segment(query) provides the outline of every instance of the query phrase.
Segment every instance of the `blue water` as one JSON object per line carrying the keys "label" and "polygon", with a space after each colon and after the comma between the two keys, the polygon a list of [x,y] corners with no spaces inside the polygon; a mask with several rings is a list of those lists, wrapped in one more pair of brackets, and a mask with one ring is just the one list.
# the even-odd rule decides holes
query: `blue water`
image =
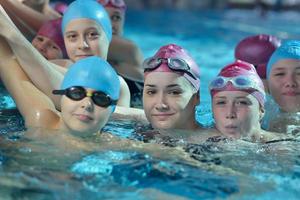
{"label": "blue water", "polygon": [[[299,199],[300,193],[300,165],[299,142],[290,142],[268,145],[237,143],[233,141],[226,141],[220,145],[211,143],[190,145],[188,151],[195,160],[199,161],[200,167],[196,167],[179,159],[157,159],[149,154],[135,151],[113,150],[106,150],[87,154],[82,152],[74,158],[72,152],[58,151],[45,141],[32,141],[24,138],[24,125],[19,115],[13,114],[0,116],[1,127],[0,142],[17,145],[19,141],[23,145],[11,149],[0,145],[0,199],[174,199],[179,198],[194,199],[259,199],[264,200],[273,199]],[[260,18],[257,11],[244,11],[233,10],[220,12],[210,11],[193,12],[155,11],[129,11],[127,17],[125,35],[139,45],[146,57],[151,56],[160,46],[170,43],[175,43],[187,48],[201,68],[201,105],[197,112],[198,120],[204,124],[211,124],[210,97],[207,90],[208,82],[217,74],[219,69],[233,60],[233,50],[238,41],[249,35],[263,33],[272,34],[285,39],[300,39],[299,13],[270,13],[264,18]],[[121,120],[109,123],[104,129],[122,137],[131,138],[135,131],[137,124],[127,120]],[[0,103],[1,108],[14,108],[14,103],[2,88]]]}
{"label": "blue water", "polygon": [[234,49],[236,44],[245,37],[256,34],[271,34],[283,39],[300,39],[299,12],[285,12],[281,13],[269,12],[266,16],[262,18],[257,11],[224,10],[226,11],[199,11],[195,12],[157,11],[142,11],[128,12],[127,17],[125,35],[140,45],[145,57],[153,56],[160,46],[170,43],[174,43],[180,45],[188,50],[194,58],[200,67],[201,72],[201,103],[197,113],[197,118],[199,122],[205,125],[211,125],[212,119],[210,109],[210,96],[208,92],[208,85],[212,78],[216,76],[221,68],[233,61],[234,57]]}

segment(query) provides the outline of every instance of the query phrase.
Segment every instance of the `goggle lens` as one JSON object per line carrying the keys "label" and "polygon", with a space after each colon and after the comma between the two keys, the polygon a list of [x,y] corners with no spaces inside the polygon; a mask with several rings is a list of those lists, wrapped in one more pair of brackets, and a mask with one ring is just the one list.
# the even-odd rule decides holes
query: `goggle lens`
{"label": "goggle lens", "polygon": [[98,2],[102,4],[104,6],[105,6],[110,3],[114,6],[120,8],[125,7],[125,4],[123,0],[98,0]]}
{"label": "goggle lens", "polygon": [[221,88],[225,86],[225,80],[222,78],[218,78],[214,80],[213,80],[211,84],[211,87],[216,88]]}
{"label": "goggle lens", "polygon": [[197,79],[190,69],[189,65],[187,64],[185,60],[178,58],[149,58],[145,60],[143,64],[144,71],[149,71],[154,70],[160,66],[163,61],[165,61],[170,69],[176,71],[184,72],[185,73],[192,77],[192,78],[196,80]]}
{"label": "goggle lens", "polygon": [[228,82],[230,82],[232,83],[234,87],[242,89],[254,89],[263,92],[262,90],[255,81],[251,81],[251,77],[244,77],[240,76],[234,77],[225,77],[219,76],[211,82],[209,88],[211,89],[209,90],[216,89],[221,89],[225,87]]}
{"label": "goggle lens", "polygon": [[183,70],[189,70],[189,68],[187,64],[184,60],[180,59],[170,59],[169,65],[173,66],[172,67],[172,69]]}
{"label": "goggle lens", "polygon": [[[69,98],[75,101],[79,101],[85,98],[86,97],[88,92],[85,89],[85,88],[78,86],[73,86],[75,87],[71,87],[64,90],[55,90],[54,89],[53,94],[58,94],[65,95]],[[118,100],[112,100],[108,95],[101,91],[95,91],[90,95],[87,96],[91,96],[91,98],[96,105],[102,107],[107,107],[111,105],[116,105],[117,101]]]}
{"label": "goggle lens", "polygon": [[79,101],[80,100],[86,97],[86,91],[81,88],[77,87],[70,87],[72,88],[68,88],[66,91],[66,94],[65,95],[69,98],[73,100]]}
{"label": "goggle lens", "polygon": [[96,105],[100,106],[101,107],[106,107],[110,105],[111,105],[111,100],[105,93],[101,92],[94,92],[92,98],[92,99]]}
{"label": "goggle lens", "polygon": [[234,84],[237,86],[244,87],[250,86],[251,85],[251,81],[248,79],[238,77],[234,80]]}

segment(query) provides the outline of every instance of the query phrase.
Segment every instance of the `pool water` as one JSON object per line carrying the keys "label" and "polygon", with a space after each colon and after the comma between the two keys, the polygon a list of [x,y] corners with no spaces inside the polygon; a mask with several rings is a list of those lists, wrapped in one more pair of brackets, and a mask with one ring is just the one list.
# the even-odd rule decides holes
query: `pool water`
{"label": "pool water", "polygon": [[[0,113],[1,130],[0,137],[0,199],[179,199],[273,199],[299,199],[300,191],[300,156],[299,151],[300,143],[296,141],[279,142],[268,144],[254,144],[244,141],[221,140],[217,142],[209,141],[203,144],[183,144],[186,152],[180,153],[177,148],[164,149],[161,154],[159,149],[153,148],[153,152],[140,151],[133,147],[124,150],[120,144],[120,149],[109,147],[115,145],[109,141],[96,140],[101,150],[93,151],[74,151],[66,146],[57,149],[53,143],[61,141],[33,140],[25,137],[28,132],[24,131],[24,123],[18,113]],[[151,56],[160,46],[170,43],[175,43],[187,48],[201,68],[201,104],[197,111],[197,120],[205,125],[211,125],[210,97],[207,90],[208,82],[217,74],[219,69],[233,60],[233,50],[238,41],[251,34],[265,33],[275,35],[285,39],[300,39],[299,13],[269,13],[265,18],[261,18],[256,11],[248,11],[231,10],[218,12],[212,11],[191,12],[157,11],[129,11],[127,17],[125,35],[132,40],[138,43],[146,57]],[[112,121],[104,129],[122,138],[134,138],[137,122],[125,119]],[[13,108],[14,104],[5,90],[1,89],[0,108]],[[43,134],[45,130],[35,130],[39,134]]]}

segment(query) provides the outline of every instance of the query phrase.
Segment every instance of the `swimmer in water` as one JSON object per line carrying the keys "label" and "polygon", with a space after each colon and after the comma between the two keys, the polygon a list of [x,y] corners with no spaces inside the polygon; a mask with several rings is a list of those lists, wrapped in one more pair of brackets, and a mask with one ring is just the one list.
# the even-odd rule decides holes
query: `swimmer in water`
{"label": "swimmer in water", "polygon": [[199,93],[200,85],[200,69],[196,63],[186,50],[175,44],[170,44],[161,47],[154,56],[145,60],[143,65],[144,69],[144,76],[145,78],[143,94],[143,102],[145,114],[148,120],[151,124],[153,128],[162,129],[183,129],[196,130],[200,128],[200,127],[195,118],[195,108],[199,103],[200,97]]}
{"label": "swimmer in water", "polygon": [[122,0],[98,0],[99,3],[102,4],[108,13],[112,24],[112,40],[109,47],[108,57],[108,61],[126,81],[129,87],[131,95],[131,105],[135,107],[141,106],[142,91],[143,85],[143,70],[142,68],[143,56],[141,51],[136,44],[131,41],[124,38],[123,35],[124,26],[126,10],[126,3]]}
{"label": "swimmer in water", "polygon": [[267,68],[267,79],[270,93],[273,99],[277,105],[273,105],[278,107],[278,112],[276,113],[267,113],[269,118],[268,121],[268,129],[274,131],[284,133],[290,132],[289,127],[290,126],[294,127],[295,131],[300,134],[300,41],[296,40],[288,40],[283,43],[272,55],[268,63]]}
{"label": "swimmer in water", "polygon": [[65,48],[64,41],[61,29],[61,18],[53,20],[51,20],[45,23],[39,30],[34,38],[31,43],[47,60],[62,59],[67,57],[66,49]]}
{"label": "swimmer in water", "polygon": [[[48,61],[22,36],[5,15],[5,14],[2,10],[1,17],[1,26],[6,27],[5,29],[2,29],[0,33],[8,42],[23,69],[35,85],[53,101],[57,109],[60,110],[60,97],[53,95],[51,91],[59,86],[67,69],[66,69],[70,63],[75,62],[83,58],[94,55],[104,59],[106,59],[109,45],[112,35],[112,31],[109,18],[104,8],[98,3],[92,0],[75,0],[68,8],[63,17],[62,28],[66,50],[70,60],[64,60],[63,64],[58,60],[54,63]],[[118,105],[123,106],[129,106],[130,98],[130,93],[127,85],[123,78],[119,76],[121,83],[121,90]]]}
{"label": "swimmer in water", "polygon": [[239,60],[224,67],[217,76],[211,82],[209,86],[210,92],[212,99],[212,106],[213,116],[215,120],[215,127],[221,134],[229,138],[237,139],[241,138],[250,140],[251,141],[257,141],[264,142],[272,139],[274,135],[272,133],[262,130],[260,122],[264,115],[265,93],[264,86],[253,65]]}
{"label": "swimmer in water", "polygon": [[240,60],[253,64],[258,74],[262,80],[263,81],[266,92],[268,92],[268,86],[266,78],[266,72],[267,64],[273,52],[280,46],[281,42],[277,37],[270,35],[263,34],[259,34],[259,35],[250,36],[245,38],[238,43],[235,49],[235,59]]}
{"label": "swimmer in water", "polygon": [[[205,129],[201,127],[196,120],[195,115],[196,106],[200,103],[200,95],[199,91],[200,87],[200,70],[198,65],[185,49],[175,44],[168,44],[160,48],[155,55],[145,60],[143,64],[144,72],[144,79],[143,100],[144,112],[146,119],[154,130],[152,133],[155,134],[160,133],[161,136],[169,136],[172,138],[183,138],[187,141],[199,142],[217,134],[216,129]],[[142,117],[141,111],[131,109],[131,113],[117,107],[118,113],[128,113],[124,116],[137,116],[139,122]],[[141,134],[151,139],[151,131],[147,131]]]}
{"label": "swimmer in water", "polygon": [[43,93],[34,86],[31,81],[18,64],[11,51],[6,60],[1,63],[0,67],[1,73],[1,79],[15,101],[18,109],[24,118],[27,127],[38,127],[50,129],[59,129],[72,134],[90,134],[95,133],[101,130],[108,120],[115,107],[117,101],[119,97],[120,83],[117,75],[113,68],[105,61],[99,57],[93,56],[83,59],[73,64],[65,75],[59,90],[53,90],[53,94],[61,96],[61,112],[57,111],[52,101]]}

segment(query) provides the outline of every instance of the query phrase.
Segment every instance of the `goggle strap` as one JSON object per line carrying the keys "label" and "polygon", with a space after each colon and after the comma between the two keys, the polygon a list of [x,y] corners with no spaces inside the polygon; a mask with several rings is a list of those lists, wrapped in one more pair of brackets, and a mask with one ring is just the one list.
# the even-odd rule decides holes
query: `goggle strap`
{"label": "goggle strap", "polygon": [[111,104],[109,105],[117,105],[118,100],[112,100],[111,98]]}
{"label": "goggle strap", "polygon": [[53,89],[52,94],[59,95],[64,95],[66,92],[66,90],[54,90]]}

